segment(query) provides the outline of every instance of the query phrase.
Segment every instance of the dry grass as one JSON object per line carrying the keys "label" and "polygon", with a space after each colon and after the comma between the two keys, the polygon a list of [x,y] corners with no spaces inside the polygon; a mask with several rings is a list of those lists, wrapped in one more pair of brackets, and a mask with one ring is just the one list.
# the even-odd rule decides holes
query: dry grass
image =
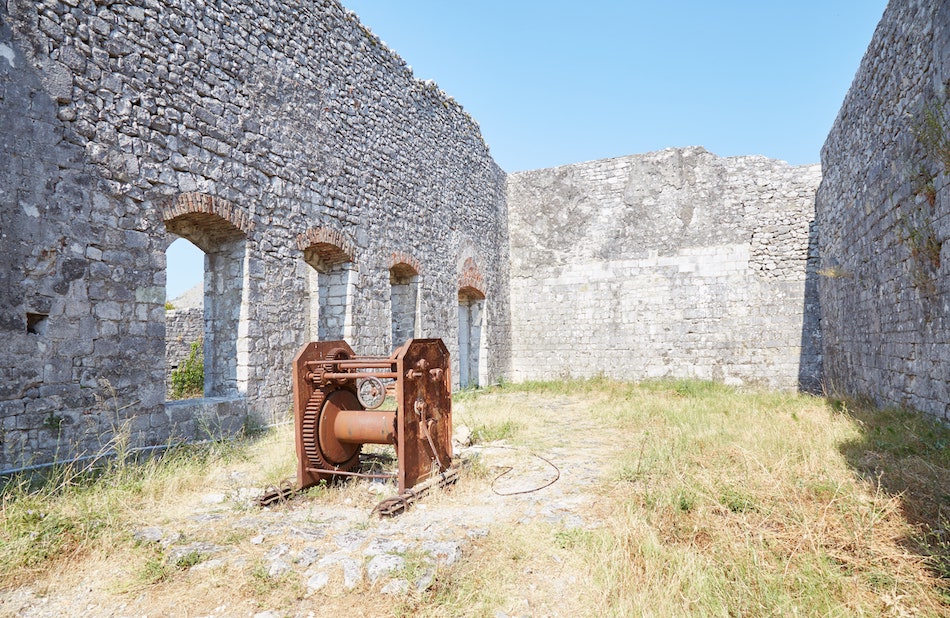
{"label": "dry grass", "polygon": [[[950,431],[912,415],[804,396],[736,392],[718,385],[689,382],[626,385],[597,380],[566,385],[547,384],[513,387],[466,401],[464,411],[472,423],[493,427],[516,421],[527,428],[513,437],[514,442],[547,446],[572,443],[581,450],[593,439],[609,461],[607,477],[596,488],[601,525],[568,534],[570,552],[558,554],[558,564],[569,564],[576,581],[565,589],[556,577],[548,598],[584,598],[581,614],[593,615],[897,615],[949,615],[947,520],[950,467],[946,448]],[[421,609],[434,615],[452,615],[462,607],[522,612],[499,573],[518,573],[508,536],[501,546],[486,545]],[[547,530],[526,553],[541,561],[563,531]],[[530,615],[563,615],[558,611],[539,611],[529,603]],[[465,615],[490,615],[490,611],[463,611]],[[563,414],[580,404],[582,414]],[[535,399],[525,408],[526,392]],[[544,413],[554,402],[559,409]]]}
{"label": "dry grass", "polygon": [[114,555],[118,552],[136,550],[130,532],[140,527],[174,522],[192,511],[196,495],[213,487],[219,492],[237,488],[237,483],[228,481],[228,477],[236,478],[243,471],[252,471],[262,479],[276,483],[294,469],[293,450],[286,447],[286,441],[292,437],[288,426],[259,439],[212,443],[170,449],[163,457],[138,463],[123,459],[107,461],[97,469],[67,466],[50,470],[45,478],[16,477],[5,483],[0,500],[0,586],[8,587],[30,581],[62,562],[70,564],[83,560],[97,561],[99,554]]}
{"label": "dry grass", "polygon": [[[709,383],[663,382],[635,385],[595,380],[569,383],[530,384],[462,393],[455,398],[455,424],[467,426],[477,440],[544,454],[561,467],[563,478],[548,490],[505,499],[488,536],[471,541],[459,563],[440,571],[432,588],[394,600],[368,585],[305,600],[299,576],[272,578],[233,527],[220,528],[188,519],[203,492],[235,490],[250,477],[259,485],[276,484],[294,472],[291,428],[238,444],[213,444],[170,454],[161,461],[117,465],[94,480],[63,470],[46,485],[29,490],[21,480],[5,487],[0,515],[0,588],[10,592],[27,583],[46,593],[93,587],[86,595],[157,615],[209,614],[226,602],[231,615],[273,609],[284,615],[333,615],[494,616],[498,613],[538,616],[849,615],[950,616],[950,525],[950,430],[898,411],[877,412],[864,404],[773,393],[741,393]],[[188,569],[207,556],[188,556],[183,564],[170,564],[156,547],[135,542],[131,532],[151,524],[178,530],[187,537],[240,548],[247,558],[240,567]],[[485,504],[505,462],[484,453],[452,491],[427,498],[426,508],[476,508]],[[311,510],[314,521],[341,504],[369,510],[378,498],[359,482],[310,491],[291,508]],[[559,501],[571,503],[583,521],[581,526],[525,515]],[[514,458],[515,476],[526,474],[526,465]]]}

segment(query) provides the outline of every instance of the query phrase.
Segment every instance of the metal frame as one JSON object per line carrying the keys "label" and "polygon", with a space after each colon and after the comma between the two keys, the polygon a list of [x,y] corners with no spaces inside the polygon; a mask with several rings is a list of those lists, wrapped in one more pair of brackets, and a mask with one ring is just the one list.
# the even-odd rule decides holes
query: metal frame
{"label": "metal frame", "polygon": [[[441,339],[411,339],[389,356],[356,356],[346,341],[314,342],[305,345],[293,360],[293,385],[296,449],[298,460],[297,486],[302,489],[337,476],[364,476],[375,478],[386,475],[364,474],[358,471],[360,446],[365,443],[391,444],[395,447],[398,464],[397,478],[400,493],[449,469],[452,463],[451,383],[449,353]],[[395,396],[396,410],[367,410],[357,401],[358,381],[367,378],[392,379],[386,393]]]}

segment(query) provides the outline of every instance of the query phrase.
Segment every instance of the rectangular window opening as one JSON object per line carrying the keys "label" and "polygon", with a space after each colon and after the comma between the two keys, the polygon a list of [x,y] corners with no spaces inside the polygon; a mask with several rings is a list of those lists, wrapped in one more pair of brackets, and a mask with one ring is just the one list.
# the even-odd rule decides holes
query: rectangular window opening
{"label": "rectangular window opening", "polygon": [[47,333],[48,319],[48,314],[32,313],[28,312],[26,315],[26,325],[27,333],[35,334],[43,336]]}

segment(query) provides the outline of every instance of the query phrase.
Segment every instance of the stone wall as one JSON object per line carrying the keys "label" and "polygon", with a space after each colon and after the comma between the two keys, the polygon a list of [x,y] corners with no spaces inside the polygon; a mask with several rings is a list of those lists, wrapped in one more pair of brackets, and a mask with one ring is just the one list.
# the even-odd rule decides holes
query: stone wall
{"label": "stone wall", "polygon": [[786,389],[817,386],[821,362],[814,282],[815,258],[809,254],[814,196],[821,174],[817,165],[798,168],[760,157],[719,158],[700,148],[685,148],[513,174],[508,179],[511,256],[512,373],[514,380],[604,375],[635,380],[675,376],[716,380],[738,385],[759,385]]}
{"label": "stone wall", "polygon": [[[285,5],[253,0],[214,5],[176,0],[133,0],[105,4],[84,0],[10,0],[0,5],[0,322],[7,351],[0,358],[0,470],[107,449],[117,429],[128,430],[134,447],[237,430],[250,414],[265,422],[286,419],[290,408],[290,359],[309,339],[345,337],[359,353],[386,354],[406,336],[442,337],[452,352],[455,385],[601,375],[630,379],[690,377],[777,388],[833,389],[950,418],[949,256],[942,246],[950,231],[949,157],[933,150],[920,130],[932,116],[949,128],[950,8],[936,0],[891,0],[822,152],[823,170],[755,157],[719,158],[699,148],[676,149],[505,176],[492,159],[473,118],[433,83],[416,80],[405,63],[335,0],[311,0]],[[204,250],[204,310],[196,324],[205,342],[206,398],[167,403],[165,379],[177,336],[165,310],[165,249],[180,236]]]}
{"label": "stone wall", "polygon": [[165,356],[166,374],[166,393],[171,386],[171,373],[180,366],[183,361],[187,359],[191,352],[192,343],[204,339],[204,313],[201,307],[168,310],[165,314],[166,334]]}
{"label": "stone wall", "polygon": [[946,157],[928,146],[927,117],[937,119],[933,126],[945,137],[950,131],[946,88],[950,80],[950,6],[937,0],[892,0],[887,7],[821,153],[824,177],[817,195],[817,220],[820,231],[821,274],[819,282],[826,378],[831,389],[843,394],[872,397],[878,404],[908,406],[950,421],[950,261],[946,240],[950,234],[950,192]]}
{"label": "stone wall", "polygon": [[[246,0],[222,4],[143,0],[102,4],[84,0],[10,0],[0,6],[0,258],[0,326],[7,350],[0,359],[0,469],[100,450],[119,426],[128,426],[135,446],[193,437],[213,423],[232,429],[246,413],[268,420],[285,418],[290,409],[290,362],[295,350],[323,325],[321,282],[341,268],[351,273],[343,328],[358,353],[387,353],[391,349],[390,280],[392,268],[418,276],[418,335],[444,338],[453,353],[458,349],[458,291],[476,281],[488,307],[486,371],[491,380],[507,371],[509,328],[504,174],[491,159],[476,124],[459,105],[430,82],[417,81],[404,63],[334,0],[308,0],[291,4]],[[211,370],[210,397],[196,405],[165,403],[165,248],[182,235],[205,251],[206,358]]]}

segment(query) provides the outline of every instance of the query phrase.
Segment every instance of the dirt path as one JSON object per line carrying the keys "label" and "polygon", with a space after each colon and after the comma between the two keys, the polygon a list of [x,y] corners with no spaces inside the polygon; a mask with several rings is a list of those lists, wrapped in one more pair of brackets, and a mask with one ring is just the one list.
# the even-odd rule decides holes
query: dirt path
{"label": "dirt path", "polygon": [[[456,447],[456,458],[471,463],[454,489],[429,498],[395,519],[381,519],[369,514],[374,505],[392,492],[392,486],[362,481],[298,497],[285,505],[260,510],[250,504],[262,486],[253,471],[222,470],[204,493],[192,496],[182,509],[171,509],[156,521],[144,521],[130,532],[141,563],[141,552],[154,552],[157,568],[171,565],[170,572],[151,583],[126,552],[87,557],[82,565],[70,565],[31,586],[0,592],[0,615],[40,618],[66,616],[321,616],[344,610],[344,615],[384,615],[433,586],[437,577],[506,544],[513,530],[522,535],[533,526],[547,526],[567,532],[597,527],[595,490],[611,454],[610,438],[590,420],[590,404],[580,400],[510,394],[503,403],[524,416],[522,426],[537,438],[530,449],[505,442]],[[507,615],[564,615],[563,586],[577,586],[577,572],[563,552],[533,552],[511,569],[512,600]],[[463,426],[470,410],[465,402],[456,405],[455,427]]]}

